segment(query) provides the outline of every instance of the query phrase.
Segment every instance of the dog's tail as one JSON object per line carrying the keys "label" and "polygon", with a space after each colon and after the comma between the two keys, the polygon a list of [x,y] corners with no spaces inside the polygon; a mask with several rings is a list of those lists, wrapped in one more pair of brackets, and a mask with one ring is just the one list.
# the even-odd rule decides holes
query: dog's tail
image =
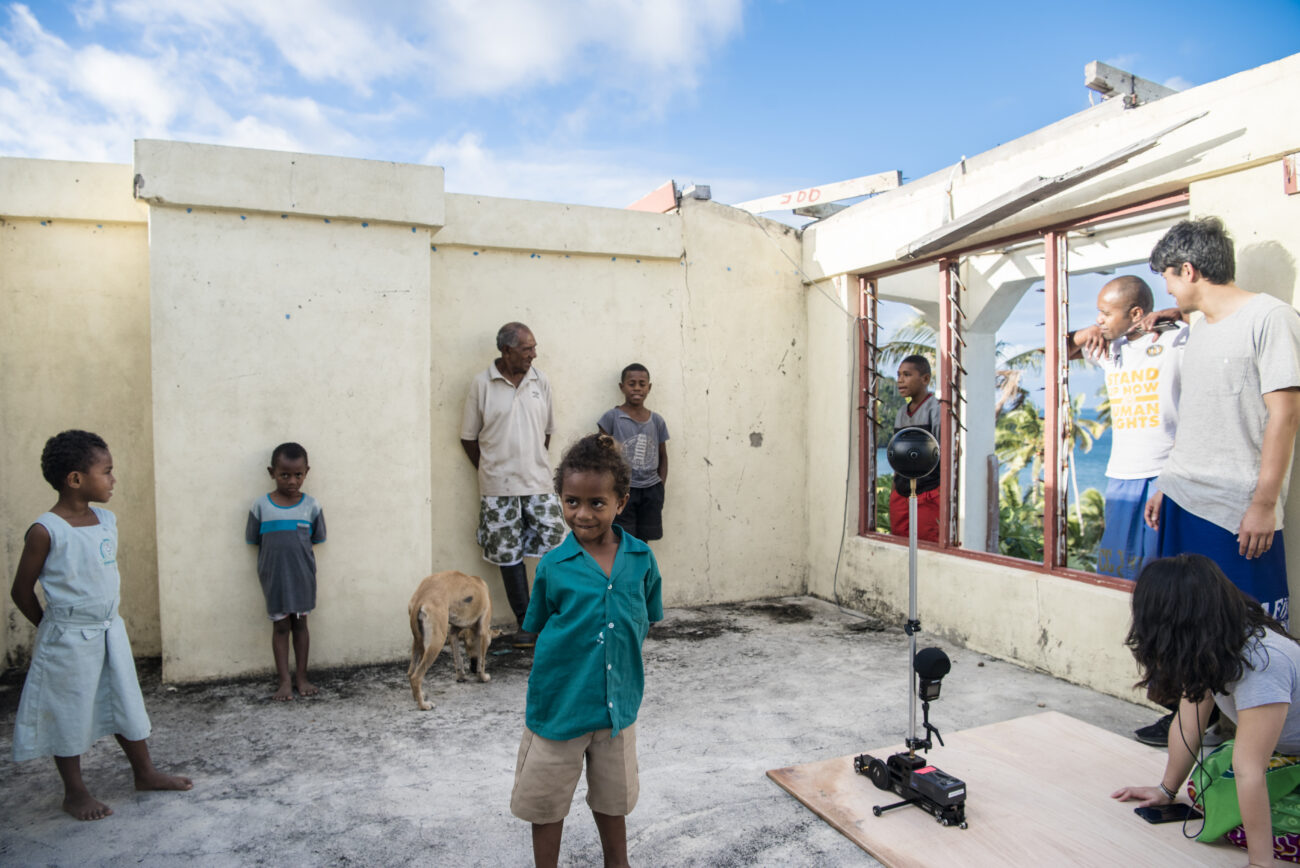
{"label": "dog's tail", "polygon": [[432,640],[433,634],[431,616],[427,604],[419,607],[416,614],[416,624],[412,626],[417,627],[420,640],[421,647],[427,648]]}

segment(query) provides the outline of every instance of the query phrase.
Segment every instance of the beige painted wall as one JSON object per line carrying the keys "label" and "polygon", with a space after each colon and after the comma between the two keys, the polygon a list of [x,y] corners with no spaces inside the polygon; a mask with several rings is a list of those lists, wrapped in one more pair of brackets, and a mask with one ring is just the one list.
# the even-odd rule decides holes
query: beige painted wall
{"label": "beige painted wall", "polygon": [[[295,438],[309,448],[313,470],[307,489],[322,501],[331,533],[319,550],[319,602],[311,621],[316,665],[395,659],[409,649],[405,603],[420,578],[434,569],[455,568],[484,575],[493,589],[498,624],[512,620],[496,572],[473,544],[478,488],[457,436],[469,379],[495,358],[494,333],[505,320],[525,320],[540,340],[538,365],[553,381],[558,425],[551,459],[621,399],[616,386],[620,368],[634,359],[650,367],[656,387],[650,404],[666,417],[672,433],[666,543],[658,545],[670,605],[800,592],[805,582],[803,289],[790,263],[798,254],[798,233],[712,203],[692,201],[681,214],[662,215],[465,196],[445,196],[445,227],[389,222],[362,214],[327,219],[299,216],[276,204],[287,163],[256,156],[244,169],[266,174],[265,183],[242,181],[238,189],[269,196],[240,208],[215,207],[211,185],[172,173],[215,175],[242,165],[231,150],[151,142],[137,150],[137,170],[158,197],[150,211],[160,595],[165,678],[183,680],[270,670],[268,631],[251,551],[240,536],[249,502],[269,485],[264,469],[272,445]],[[317,176],[349,177],[347,161],[294,155],[292,172],[318,160]],[[318,189],[312,210],[339,213]]]}
{"label": "beige painted wall", "polygon": [[265,468],[275,444],[292,439],[307,447],[312,471],[304,488],[321,502],[328,523],[329,541],[316,548],[319,579],[317,609],[311,616],[313,663],[335,665],[396,657],[405,644],[393,618],[409,598],[408,576],[423,574],[429,562],[429,458],[428,229],[404,226],[233,212],[153,206],[150,213],[159,558],[164,674],[168,680],[186,680],[270,669],[270,628],[256,576],[256,550],[243,542],[245,519],[253,499],[272,488]]}
{"label": "beige painted wall", "polygon": [[0,462],[0,527],[5,535],[0,565],[5,591],[0,597],[0,668],[26,665],[34,630],[10,602],[8,590],[22,549],[24,533],[35,517],[53,505],[57,497],[40,474],[40,454],[47,437],[67,428],[84,428],[103,435],[113,453],[117,483],[109,508],[117,514],[120,532],[121,611],[137,655],[157,655],[161,649],[154,528],[152,429],[149,395],[150,349],[146,210],[132,199],[130,166],[7,159],[0,161],[0,353],[0,442],[4,442],[4,460]]}
{"label": "beige painted wall", "polygon": [[[797,238],[786,228],[769,225],[770,239],[745,216],[713,203],[689,201],[681,214],[665,215],[448,195],[448,225],[433,241],[433,474],[438,495],[433,506],[434,566],[479,573],[490,582],[498,623],[512,622],[496,568],[483,561],[474,541],[477,483],[457,439],[468,381],[495,358],[494,336],[499,325],[516,318],[531,326],[539,343],[537,365],[552,381],[557,427],[550,452],[553,464],[576,438],[594,430],[599,415],[622,400],[616,384],[622,367],[635,360],[649,367],[654,385],[648,405],[665,417],[671,435],[664,541],[653,544],[665,578],[666,603],[682,605],[796,592],[804,582],[802,506],[777,493],[803,490],[802,432],[804,383],[802,289],[782,253],[797,255]],[[485,231],[517,216],[516,208],[531,219],[514,235]],[[465,244],[479,225],[498,247]],[[513,237],[529,246],[507,246]]]}
{"label": "beige painted wall", "polygon": [[[122,195],[135,172],[150,223],[48,226],[24,219],[7,221],[5,289],[22,315],[8,320],[6,414],[10,442],[36,454],[55,410],[47,392],[22,386],[16,373],[39,363],[58,326],[46,302],[23,309],[30,284],[69,308],[110,305],[120,323],[86,351],[112,384],[78,380],[63,363],[50,359],[58,394],[103,393],[100,429],[116,444],[124,552],[147,553],[149,571],[133,569],[154,608],[131,615],[139,653],[162,653],[168,681],[269,671],[268,626],[255,574],[255,553],[241,539],[248,504],[271,485],[264,469],[274,444],[294,438],[309,448],[313,470],[307,488],[323,502],[331,534],[318,553],[320,589],[312,624],[314,666],[399,658],[408,650],[405,604],[417,581],[432,570],[453,567],[485,575],[493,587],[499,624],[511,620],[497,576],[473,543],[478,488],[457,438],[469,378],[495,358],[494,331],[510,318],[528,321],[540,340],[539,364],[555,386],[557,424],[551,459],[621,399],[616,382],[622,365],[639,360],[653,371],[652,406],[669,421],[671,466],[665,543],[657,544],[670,604],[694,604],[802,592],[806,579],[806,323],[797,231],[713,203],[690,200],[682,212],[666,215],[441,194],[441,169],[142,140],[133,167],[110,167]],[[61,164],[5,160],[13,201],[70,209],[77,197],[47,195],[63,178]],[[33,457],[25,482],[4,485],[10,526],[45,507]],[[101,298],[85,291],[107,275],[125,286]],[[130,493],[146,497],[148,517],[122,513]],[[25,654],[31,634],[21,632],[6,640],[10,656]],[[139,221],[146,210],[129,198],[124,205]],[[131,428],[116,411],[131,406]]]}

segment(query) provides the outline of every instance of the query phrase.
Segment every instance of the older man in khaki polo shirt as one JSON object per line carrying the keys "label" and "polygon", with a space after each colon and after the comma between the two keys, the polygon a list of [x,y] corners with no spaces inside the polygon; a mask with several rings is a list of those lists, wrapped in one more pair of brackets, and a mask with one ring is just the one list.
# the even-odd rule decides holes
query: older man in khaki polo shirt
{"label": "older man in khaki polo shirt", "polygon": [[[502,326],[497,335],[497,347],[501,355],[471,381],[464,408],[460,442],[477,471],[481,498],[477,539],[486,560],[499,566],[509,604],[521,626],[530,600],[524,557],[540,557],[563,540],[566,530],[559,500],[554,491],[547,451],[554,426],[550,386],[544,374],[533,366],[537,345],[533,332],[523,323],[512,322]],[[536,637],[521,631],[515,637],[516,647],[530,647]]]}

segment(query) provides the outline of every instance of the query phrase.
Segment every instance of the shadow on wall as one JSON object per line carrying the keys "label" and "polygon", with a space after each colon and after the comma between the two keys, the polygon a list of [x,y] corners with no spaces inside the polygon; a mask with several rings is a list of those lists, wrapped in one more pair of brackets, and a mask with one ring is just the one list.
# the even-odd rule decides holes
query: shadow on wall
{"label": "shadow on wall", "polygon": [[1294,303],[1297,288],[1296,281],[1297,276],[1295,258],[1277,241],[1266,241],[1244,247],[1237,253],[1236,284],[1244,289],[1270,294],[1288,303]]}

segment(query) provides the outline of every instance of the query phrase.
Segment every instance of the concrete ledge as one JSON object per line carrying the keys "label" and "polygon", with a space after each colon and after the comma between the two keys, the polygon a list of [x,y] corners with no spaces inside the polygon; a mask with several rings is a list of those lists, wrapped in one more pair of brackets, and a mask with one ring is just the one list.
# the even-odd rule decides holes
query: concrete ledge
{"label": "concrete ledge", "polygon": [[197,206],[348,219],[364,219],[437,228],[444,224],[444,170],[440,167],[155,140],[136,140],[134,153],[135,195],[153,205]]}
{"label": "concrete ledge", "polygon": [[676,214],[658,214],[621,209],[551,203],[474,195],[448,194],[446,198],[446,226],[436,237],[436,244],[577,254],[639,256],[644,258],[679,259],[684,251],[680,216]]}
{"label": "concrete ledge", "polygon": [[125,223],[147,223],[147,207],[132,199],[132,170],[128,165],[61,161],[20,158],[0,158],[0,217],[16,218],[57,219]]}

